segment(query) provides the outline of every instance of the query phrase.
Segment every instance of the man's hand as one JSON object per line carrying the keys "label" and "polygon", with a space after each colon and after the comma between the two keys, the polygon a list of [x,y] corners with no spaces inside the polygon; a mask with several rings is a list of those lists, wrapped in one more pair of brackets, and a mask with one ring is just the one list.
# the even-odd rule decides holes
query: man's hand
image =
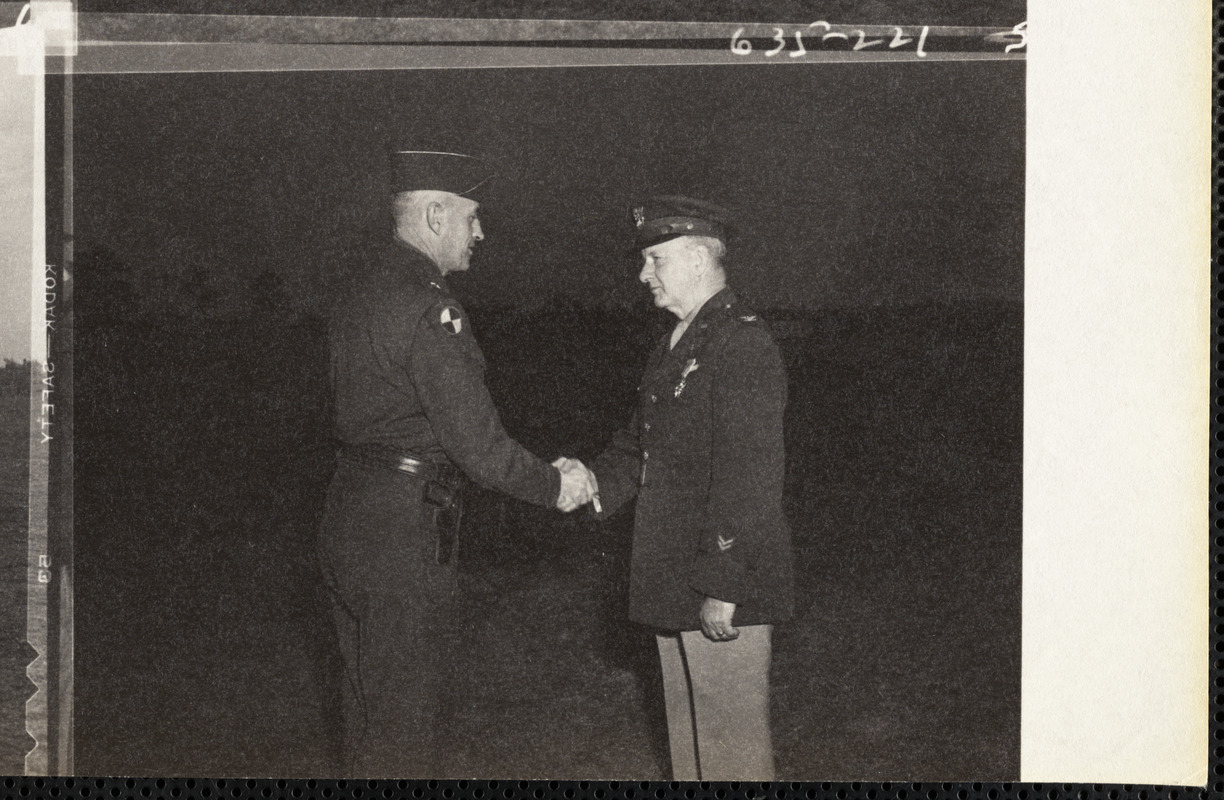
{"label": "man's hand", "polygon": [[700,618],[702,630],[705,636],[714,641],[729,641],[738,637],[739,633],[732,625],[732,619],[736,607],[735,603],[726,602],[710,597],[706,597],[700,611]]}
{"label": "man's hand", "polygon": [[598,493],[598,485],[593,473],[583,465],[580,460],[561,457],[551,464],[561,472],[561,490],[556,506],[559,510],[568,513],[591,501]]}

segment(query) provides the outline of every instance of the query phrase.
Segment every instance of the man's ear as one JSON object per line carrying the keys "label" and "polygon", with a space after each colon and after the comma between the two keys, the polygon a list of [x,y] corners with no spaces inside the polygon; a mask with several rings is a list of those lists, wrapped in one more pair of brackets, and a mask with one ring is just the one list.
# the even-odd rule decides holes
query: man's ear
{"label": "man's ear", "polygon": [[443,204],[438,201],[433,201],[428,204],[425,212],[426,221],[428,228],[436,234],[440,234],[443,227],[443,222],[445,214],[445,209]]}
{"label": "man's ear", "polygon": [[694,244],[692,248],[695,262],[694,268],[695,274],[699,277],[704,277],[711,267],[712,261],[708,247],[700,244]]}

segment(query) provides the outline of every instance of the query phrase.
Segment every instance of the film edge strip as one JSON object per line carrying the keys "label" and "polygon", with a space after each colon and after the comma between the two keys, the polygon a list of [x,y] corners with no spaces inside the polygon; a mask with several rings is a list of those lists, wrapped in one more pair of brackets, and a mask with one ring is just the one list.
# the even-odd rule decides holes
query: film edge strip
{"label": "film edge strip", "polygon": [[847,24],[818,20],[802,23],[673,22],[346,17],[125,14],[83,12],[69,18],[54,17],[59,39],[49,43],[49,53],[79,56],[73,70],[79,73],[395,69],[642,65],[652,63],[681,65],[758,63],[762,64],[891,61],[1004,60],[1024,59],[1027,50],[1028,22],[996,27],[945,26],[918,24]]}

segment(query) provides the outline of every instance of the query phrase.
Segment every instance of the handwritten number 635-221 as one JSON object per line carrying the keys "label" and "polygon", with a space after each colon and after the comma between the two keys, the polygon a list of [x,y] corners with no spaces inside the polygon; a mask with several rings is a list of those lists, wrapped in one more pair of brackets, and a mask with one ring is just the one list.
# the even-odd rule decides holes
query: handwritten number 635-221
{"label": "handwritten number 635-221", "polygon": [[[821,43],[833,40],[849,41],[853,36],[856,40],[852,49],[857,51],[885,44],[885,38],[868,39],[865,30],[853,30],[849,34],[832,30],[832,24],[822,20],[809,24],[807,29],[823,29]],[[747,55],[752,52],[752,44],[750,40],[741,38],[744,30],[741,26],[733,35],[731,42],[731,51],[739,55]],[[773,57],[785,51],[787,44],[784,28],[777,27],[772,38],[778,45],[763,54],[767,57]],[[901,47],[914,41],[913,37],[906,37],[902,28],[893,26],[893,37],[888,42],[889,50]],[[794,32],[795,49],[789,52],[788,56],[792,58],[803,56],[807,51],[803,42],[803,30]],[[917,52],[918,57],[925,57],[924,45],[930,28],[924,25],[918,39]]]}
{"label": "handwritten number 635-221", "polygon": [[[891,26],[892,37],[870,38],[863,29],[855,29],[848,32],[835,31],[829,22],[822,20],[808,24],[806,30],[809,36],[821,35],[820,42],[841,41],[848,43],[853,39],[852,51],[857,51],[887,45],[887,49],[895,49],[914,42],[914,37],[906,35],[901,27]],[[1005,53],[1025,48],[1027,41],[1027,23],[1021,23],[1010,32],[988,36],[986,41],[1007,43]],[[752,52],[753,46],[750,40],[742,37],[744,30],[741,26],[732,36],[730,49],[735,54],[745,56]],[[787,50],[787,38],[783,28],[775,27],[773,40],[777,45],[763,54],[767,57],[774,57]],[[786,53],[791,58],[801,57],[808,52],[804,44],[805,29],[793,32],[795,48]],[[916,56],[926,57],[925,46],[930,26],[923,26],[917,37]],[[1013,36],[1019,40],[1008,43]]]}

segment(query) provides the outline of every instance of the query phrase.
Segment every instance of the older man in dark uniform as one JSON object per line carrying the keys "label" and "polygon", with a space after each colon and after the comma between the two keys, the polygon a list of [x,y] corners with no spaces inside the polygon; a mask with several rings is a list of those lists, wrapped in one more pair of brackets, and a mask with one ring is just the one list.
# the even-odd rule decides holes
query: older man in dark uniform
{"label": "older man in dark uniform", "polygon": [[793,607],[790,537],[782,506],[784,462],[783,417],[786,400],[786,377],[778,349],[760,320],[727,285],[723,264],[728,230],[727,211],[684,196],[655,198],[633,210],[644,265],[639,278],[651,289],[655,304],[674,313],[681,321],[650,358],[641,386],[637,415],[593,464],[605,516],[637,496],[631,564],[630,617],[656,630],[662,669],[674,779],[681,780],[771,780],[774,772],[769,723],[769,675],[772,625],[789,617]]}
{"label": "older man in dark uniform", "polygon": [[447,286],[446,275],[468,269],[472,250],[484,238],[473,195],[491,174],[488,164],[467,155],[405,150],[395,154],[393,197],[394,231],[382,252],[369,262],[333,318],[330,332],[331,370],[335,403],[335,431],[341,445],[321,527],[320,562],[330,593],[344,668],[342,695],[347,773],[354,776],[438,777],[434,739],[440,684],[454,667],[446,657],[445,631],[452,623],[456,536],[464,482],[469,479],[527,502],[569,510],[587,500],[592,490],[582,464],[561,460],[550,466],[506,435],[484,382],[484,361],[464,311]]}

